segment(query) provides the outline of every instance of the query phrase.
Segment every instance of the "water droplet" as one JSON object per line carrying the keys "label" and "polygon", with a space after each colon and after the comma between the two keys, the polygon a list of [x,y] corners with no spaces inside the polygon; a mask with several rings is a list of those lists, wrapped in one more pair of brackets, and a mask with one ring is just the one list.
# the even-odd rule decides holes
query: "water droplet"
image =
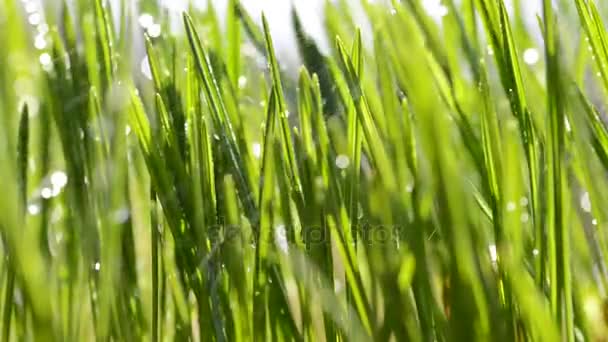
{"label": "water droplet", "polygon": [[152,80],[153,78],[151,71],[151,69],[149,63],[148,56],[145,56],[142,60],[140,64],[140,69],[142,73],[147,79]]}
{"label": "water droplet", "polygon": [[391,8],[390,10],[390,14],[392,15],[396,15],[397,12],[395,8]]}
{"label": "water droplet", "polygon": [[341,155],[343,154],[339,155],[338,155],[335,161],[337,167],[341,169],[345,169],[349,166],[350,162],[349,158],[345,155]]}
{"label": "water droplet", "polygon": [[534,48],[529,48],[524,51],[523,57],[525,63],[529,65],[533,65],[537,63],[539,61],[540,57],[538,50]]}
{"label": "water droplet", "polygon": [[588,213],[592,212],[591,211],[591,204],[590,197],[588,192],[586,192],[582,194],[580,198],[580,204],[582,210]]}
{"label": "water droplet", "polygon": [[45,23],[41,23],[41,24],[37,26],[37,29],[40,34],[43,34],[48,33],[49,29],[48,25]]}
{"label": "water droplet", "polygon": [[487,47],[487,51],[488,55],[494,55],[494,51],[492,47],[493,46],[488,45]]}
{"label": "water droplet", "polygon": [[47,45],[46,38],[45,40],[44,34],[38,34],[35,38],[34,44],[35,48],[40,50],[44,49]]}
{"label": "water droplet", "polygon": [[57,172],[53,172],[50,178],[51,183],[54,188],[58,188],[60,189],[66,186],[68,181],[68,177],[65,172],[61,171],[55,171]]}
{"label": "water droplet", "polygon": [[29,14],[31,14],[37,11],[38,9],[38,5],[37,3],[32,1],[33,2],[28,2],[25,6],[25,11]]}
{"label": "water droplet", "polygon": [[41,209],[40,205],[36,204],[29,204],[27,208],[28,213],[33,216],[34,216],[40,213]]}
{"label": "water droplet", "polygon": [[527,212],[523,212],[525,213],[522,213],[520,219],[522,223],[527,223],[529,221],[530,217],[528,213]]}
{"label": "water droplet", "polygon": [[144,13],[139,16],[138,21],[141,27],[147,29],[154,24],[154,20],[153,16],[147,13]]}
{"label": "water droplet", "polygon": [[53,197],[53,192],[51,188],[45,187],[46,188],[42,188],[40,192],[40,196],[45,199],[49,199]]}
{"label": "water droplet", "polygon": [[28,21],[31,25],[35,26],[40,24],[42,20],[41,14],[39,13],[33,13],[28,17]]}
{"label": "water droplet", "polygon": [[42,53],[39,58],[39,61],[43,67],[45,67],[50,66],[52,61],[51,57],[48,53],[44,52],[46,53]]}
{"label": "water droplet", "polygon": [[406,190],[408,193],[412,193],[414,188],[413,184],[407,184],[406,186]]}
{"label": "water droplet", "polygon": [[564,122],[566,130],[566,131],[570,133],[572,131],[571,126],[567,117],[564,117]]}
{"label": "water droplet", "polygon": [[534,256],[538,256],[540,252],[539,251],[538,249],[533,249],[532,253]]}
{"label": "water droplet", "polygon": [[100,262],[96,262],[94,265],[94,269],[95,271],[99,271],[100,269]]}
{"label": "water droplet", "polygon": [[252,152],[255,158],[259,159],[261,155],[261,147],[260,143],[256,142],[252,144]]}
{"label": "water droplet", "polygon": [[520,205],[523,207],[527,206],[529,203],[528,199],[526,197],[522,197],[520,200]]}
{"label": "water droplet", "polygon": [[277,246],[283,253],[287,254],[288,252],[288,244],[286,231],[285,226],[281,224],[282,225],[278,225],[275,229],[275,242]]}
{"label": "water droplet", "polygon": [[490,255],[490,258],[492,262],[496,262],[498,258],[496,245],[492,244],[488,246],[488,251]]}
{"label": "water droplet", "polygon": [[128,136],[131,132],[131,127],[128,125],[126,125],[125,128],[125,135],[127,135]]}
{"label": "water droplet", "polygon": [[598,223],[597,219],[593,219],[592,221],[592,225],[597,226],[598,224]]}
{"label": "water droplet", "polygon": [[512,212],[515,211],[516,207],[516,206],[515,202],[509,201],[507,204],[506,209],[508,212]]}
{"label": "water droplet", "polygon": [[423,0],[422,4],[426,12],[432,17],[436,19],[438,19],[447,15],[448,13],[448,8],[442,4],[440,0]]}
{"label": "water droplet", "polygon": [[153,25],[149,26],[147,31],[149,36],[152,38],[156,38],[160,36],[161,34],[161,26],[158,24],[151,24]]}
{"label": "water droplet", "polygon": [[245,87],[247,83],[247,78],[245,76],[241,75],[238,79],[238,87],[241,89],[245,88]]}
{"label": "water droplet", "polygon": [[112,219],[115,224],[124,224],[130,217],[130,212],[128,208],[123,208],[116,210],[112,215]]}

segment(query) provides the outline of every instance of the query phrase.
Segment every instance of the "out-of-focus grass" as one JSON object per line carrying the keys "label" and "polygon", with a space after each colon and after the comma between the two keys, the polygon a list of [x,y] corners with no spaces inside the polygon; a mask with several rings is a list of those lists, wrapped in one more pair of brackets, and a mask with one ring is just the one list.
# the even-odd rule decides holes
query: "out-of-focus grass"
{"label": "out-of-focus grass", "polygon": [[[330,55],[323,55],[295,10],[291,15],[303,66],[299,72],[281,68],[266,19],[258,27],[255,13],[247,13],[237,0],[230,0],[225,21],[211,5],[183,12],[179,30],[171,30],[178,18],[151,1],[121,1],[112,9],[104,0],[78,1],[60,10],[35,8],[28,1],[0,0],[0,138],[1,326],[2,340],[157,340],[231,341],[268,340],[411,340],[415,341],[476,340],[605,340],[608,336],[606,241],[608,140],[604,111],[608,89],[608,40],[600,2],[578,0],[560,2],[559,12],[546,0],[536,28],[525,26],[519,1],[510,9],[500,0],[443,1],[441,21],[431,20],[421,1],[361,2],[373,40],[362,39],[348,1],[326,2],[326,33],[335,43]],[[145,47],[146,61],[135,60],[137,46]]]}

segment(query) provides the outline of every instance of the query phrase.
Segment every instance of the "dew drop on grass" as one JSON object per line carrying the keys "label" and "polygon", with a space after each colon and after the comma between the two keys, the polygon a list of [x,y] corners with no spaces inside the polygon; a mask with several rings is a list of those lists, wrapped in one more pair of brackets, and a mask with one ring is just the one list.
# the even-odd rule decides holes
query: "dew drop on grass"
{"label": "dew drop on grass", "polygon": [[94,265],[94,270],[96,271],[100,271],[100,262],[96,262]]}
{"label": "dew drop on grass", "polygon": [[447,15],[448,13],[448,8],[442,4],[440,0],[423,0],[422,4],[426,12],[432,17],[436,19],[438,19]]}
{"label": "dew drop on grass", "polygon": [[281,224],[282,225],[278,225],[275,229],[275,242],[277,246],[283,253],[287,254],[288,252],[288,245],[287,236],[285,228],[285,226]]}
{"label": "dew drop on grass", "polygon": [[529,48],[524,51],[523,57],[525,63],[529,65],[533,65],[537,63],[539,61],[540,57],[538,50],[534,48]]}
{"label": "dew drop on grass", "polygon": [[507,204],[506,209],[508,212],[512,212],[515,211],[516,207],[516,206],[515,202],[511,201],[510,200]]}
{"label": "dew drop on grass", "polygon": [[238,79],[238,87],[241,89],[245,88],[245,87],[247,84],[247,78],[245,76],[241,75]]}
{"label": "dew drop on grass", "polygon": [[34,45],[36,49],[41,50],[45,48],[46,48],[47,44],[44,34],[38,34],[35,38]]}
{"label": "dew drop on grass", "polygon": [[534,256],[538,256],[540,252],[539,251],[538,249],[533,249],[532,253]]}
{"label": "dew drop on grass", "polygon": [[40,13],[33,13],[28,17],[28,21],[31,25],[35,26],[40,24],[42,20]]}
{"label": "dew drop on grass", "polygon": [[488,246],[488,251],[490,255],[490,258],[492,262],[496,262],[498,258],[496,245],[492,244]]}
{"label": "dew drop on grass", "polygon": [[252,152],[255,158],[258,159],[260,158],[261,154],[261,147],[260,143],[256,142],[252,144]]}
{"label": "dew drop on grass", "polygon": [[25,7],[25,11],[29,14],[36,12],[38,8],[38,4],[37,3],[32,1],[33,2],[30,2],[26,3]]}
{"label": "dew drop on grass", "polygon": [[593,219],[592,221],[592,225],[597,226],[598,224],[598,223],[597,219]]}
{"label": "dew drop on grass", "polygon": [[43,34],[48,33],[49,29],[48,25],[45,23],[41,23],[41,24],[37,26],[37,31],[41,34]]}
{"label": "dew drop on grass", "polygon": [[53,197],[53,192],[51,188],[45,187],[43,188],[42,188],[40,192],[40,196],[45,199],[49,199]]}
{"label": "dew drop on grass", "polygon": [[408,193],[412,193],[414,188],[413,184],[407,184],[406,189],[406,190]]}
{"label": "dew drop on grass", "polygon": [[113,222],[116,224],[124,224],[130,217],[130,213],[129,209],[125,208],[122,208],[115,211],[112,216]]}
{"label": "dew drop on grass", "polygon": [[53,187],[54,188],[58,188],[60,189],[66,186],[68,181],[68,177],[65,172],[61,171],[56,171],[51,175],[50,180]]}
{"label": "dew drop on grass", "polygon": [[335,280],[335,283],[334,288],[336,293],[341,292],[344,288],[344,287],[343,283],[339,280]]}
{"label": "dew drop on grass", "polygon": [[140,69],[142,73],[147,79],[151,80],[153,79],[150,66],[149,63],[148,56],[145,56],[142,60],[140,64]]}
{"label": "dew drop on grass", "polygon": [[341,169],[345,169],[349,167],[350,162],[349,158],[345,155],[342,154],[337,156],[335,162],[337,167]]}
{"label": "dew drop on grass", "polygon": [[34,216],[40,213],[41,210],[40,205],[36,204],[29,204],[27,208],[27,210],[30,215]]}
{"label": "dew drop on grass", "polygon": [[147,13],[143,13],[139,16],[138,20],[138,24],[139,23],[141,27],[147,29],[154,24],[154,20],[153,16]]}
{"label": "dew drop on grass", "polygon": [[160,36],[161,34],[161,26],[158,24],[152,24],[152,25],[148,27],[148,35],[152,38],[156,38]]}
{"label": "dew drop on grass", "polygon": [[527,198],[526,197],[522,197],[520,200],[520,204],[523,208],[524,207],[528,206],[529,202]]}
{"label": "dew drop on grass", "polygon": [[521,214],[520,219],[522,223],[526,223],[528,222],[530,217],[528,213],[526,212],[525,212]]}
{"label": "dew drop on grass", "polygon": [[586,192],[582,194],[580,198],[580,205],[582,210],[588,213],[592,212],[591,211],[591,203],[590,199],[589,194],[590,193]]}
{"label": "dew drop on grass", "polygon": [[[604,317],[604,308],[602,303],[593,295],[588,295],[583,302],[583,309],[587,317],[592,317],[598,319],[598,321]],[[585,338],[577,339],[578,340],[583,341]]]}
{"label": "dew drop on grass", "polygon": [[43,67],[45,67],[50,66],[52,61],[51,57],[47,52],[43,53],[39,56],[39,61]]}

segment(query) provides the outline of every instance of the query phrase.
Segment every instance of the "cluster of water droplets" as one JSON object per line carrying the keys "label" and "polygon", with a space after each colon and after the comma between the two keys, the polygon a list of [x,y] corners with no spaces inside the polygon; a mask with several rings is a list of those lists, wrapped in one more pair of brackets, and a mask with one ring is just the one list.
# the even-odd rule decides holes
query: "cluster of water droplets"
{"label": "cluster of water droplets", "polygon": [[[141,27],[148,35],[151,38],[159,38],[162,32],[162,28],[160,24],[155,22],[155,18],[151,14],[147,13],[142,13],[138,18],[138,23]],[[140,69],[143,75],[150,80],[152,80],[152,74],[147,54],[142,60],[140,64]]]}
{"label": "cluster of water droplets", "polygon": [[440,19],[440,18],[445,16],[448,14],[448,10],[447,6],[443,5],[440,0],[423,0],[422,3],[423,7],[428,14],[432,17],[436,19]]}
{"label": "cluster of water droplets", "polygon": [[276,225],[274,233],[275,243],[279,250],[284,253],[287,254],[289,250],[289,244],[288,242],[286,229],[284,225],[282,224],[281,224],[277,226]]}
{"label": "cluster of water droplets", "polygon": [[[45,20],[42,4],[36,0],[22,0],[23,9],[27,17],[27,22],[36,30],[36,34],[34,38],[34,47],[38,50],[45,50],[48,46],[48,37],[49,27]],[[47,52],[42,52],[39,56],[39,61],[44,70],[50,70],[52,67],[52,60],[51,55]]]}
{"label": "cluster of water droplets", "polygon": [[66,173],[62,171],[54,171],[47,177],[43,181],[38,191],[37,189],[34,199],[29,202],[27,206],[27,210],[29,214],[33,216],[38,215],[41,211],[41,201],[50,199],[59,196],[62,192],[68,183],[68,177]]}

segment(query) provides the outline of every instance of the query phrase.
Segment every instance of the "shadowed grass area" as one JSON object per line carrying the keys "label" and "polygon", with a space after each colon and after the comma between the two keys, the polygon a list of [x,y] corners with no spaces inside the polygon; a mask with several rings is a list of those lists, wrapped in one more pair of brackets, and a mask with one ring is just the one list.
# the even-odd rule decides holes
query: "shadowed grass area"
{"label": "shadowed grass area", "polygon": [[[167,12],[154,1],[118,1],[114,8],[102,0],[39,8],[26,1],[0,0],[0,186],[0,316],[1,341],[161,340],[194,341],[601,341],[608,338],[607,209],[608,130],[605,113],[608,84],[608,38],[604,19],[608,13],[598,0],[545,1],[536,27],[525,26],[519,0],[509,7],[501,0],[444,0],[440,21],[431,18],[420,0],[360,1],[367,20],[355,22],[351,1],[326,1],[325,29],[334,46],[325,56],[294,9],[290,14],[303,67],[299,70],[283,69],[265,16],[247,12],[238,0],[230,0],[224,21],[212,5],[179,13]],[[144,62],[134,57],[145,51]]]}

